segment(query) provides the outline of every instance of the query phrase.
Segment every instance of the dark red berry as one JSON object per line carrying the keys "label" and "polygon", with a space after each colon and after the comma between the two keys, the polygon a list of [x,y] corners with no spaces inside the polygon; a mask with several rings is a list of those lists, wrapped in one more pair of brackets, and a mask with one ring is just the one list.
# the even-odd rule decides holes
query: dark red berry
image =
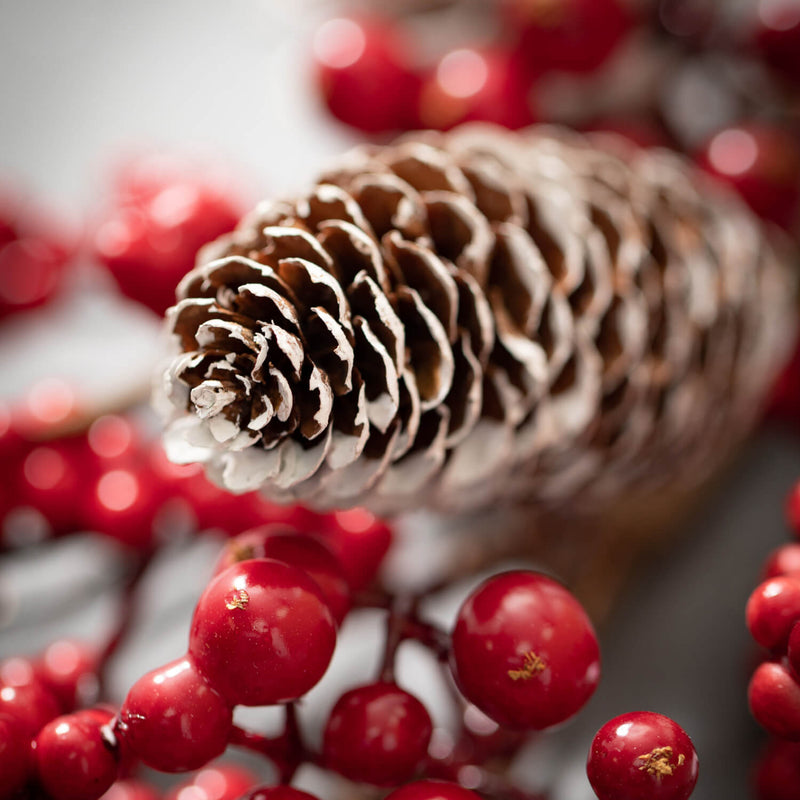
{"label": "dark red berry", "polygon": [[396,790],[389,795],[385,800],[479,800],[479,795],[454,783],[436,780],[424,780],[408,784]]}
{"label": "dark red berry", "polygon": [[324,732],[323,755],[327,766],[355,781],[381,786],[395,786],[412,778],[425,759],[432,732],[432,724],[428,712],[419,700],[393,683],[380,682],[354,689],[344,694],[336,703],[330,715]]}
{"label": "dark red berry", "polygon": [[468,597],[459,611],[452,639],[451,665],[459,687],[466,698],[499,724],[518,729],[543,729],[564,721],[577,712],[590,698],[597,686],[600,676],[599,646],[591,623],[580,603],[559,583],[541,574],[516,570],[495,576],[486,581]]}
{"label": "dark red berry", "polygon": [[800,203],[800,153],[796,139],[783,129],[753,123],[725,129],[716,134],[708,143],[698,157],[699,164],[712,174],[733,186],[758,215],[789,229],[795,224]]}
{"label": "dark red berry", "polygon": [[97,667],[97,656],[94,649],[81,642],[63,639],[51,643],[42,654],[35,666],[37,676],[58,699],[63,711],[68,713],[79,707],[89,705],[95,701],[98,688]]}
{"label": "dark red berry", "polygon": [[792,533],[800,539],[800,481],[797,481],[789,493],[786,500],[786,519]]}
{"label": "dark red berry", "polygon": [[0,712],[0,800],[11,800],[25,785],[30,775],[31,769],[30,751],[31,743],[31,737],[27,734],[22,723],[13,717]]}
{"label": "dark red berry", "polygon": [[753,591],[746,606],[746,621],[751,634],[758,643],[769,649],[784,652],[794,623],[800,619],[800,577],[786,575],[766,580]]}
{"label": "dark red berry", "polygon": [[800,620],[793,627],[789,638],[788,649],[788,657],[789,663],[794,671],[796,677],[800,680]]}
{"label": "dark red berry", "polygon": [[561,70],[573,72],[591,72],[601,65],[612,53],[631,29],[633,22],[627,5],[619,0],[557,0],[551,3],[538,0],[504,0],[503,6],[510,33],[519,36],[519,53],[536,70]]}
{"label": "dark red berry", "polygon": [[748,694],[751,712],[759,724],[774,735],[791,740],[800,740],[800,686],[787,667],[775,662],[765,662],[758,667],[751,678]]}
{"label": "dark red berry", "polygon": [[173,788],[166,796],[165,800],[239,800],[258,782],[258,778],[249,770],[234,764],[216,764],[205,768],[186,781]]}
{"label": "dark red berry", "polygon": [[218,692],[201,676],[191,657],[185,656],[145,675],[130,690],[121,708],[118,733],[133,753],[147,765],[164,772],[182,772],[201,768],[225,750],[232,723],[231,708]]}
{"label": "dark red berry", "polygon": [[419,127],[446,130],[468,121],[487,121],[512,129],[517,129],[532,124],[534,119],[532,92],[532,82],[519,67],[518,61],[505,51],[462,48],[445,54],[428,76],[420,90],[419,109]]}
{"label": "dark red berry", "polygon": [[792,543],[781,546],[772,552],[765,563],[763,571],[763,578],[766,579],[787,575],[794,575],[800,578],[800,543]]}
{"label": "dark red berry", "polygon": [[318,800],[315,796],[300,790],[287,786],[277,786],[273,787],[261,787],[241,798],[241,800]]}
{"label": "dark red berry", "polygon": [[754,31],[754,40],[765,61],[792,82],[800,81],[800,6],[790,0],[779,2],[772,0],[759,0]]}
{"label": "dark red berry", "polygon": [[689,737],[679,725],[667,717],[650,712],[632,712],[618,717],[605,724],[596,735],[592,743],[587,764],[587,775],[598,800],[686,800],[691,794],[697,781],[699,765],[695,749]]}
{"label": "dark red berry", "polygon": [[321,540],[300,534],[282,525],[268,525],[236,536],[227,543],[215,570],[215,576],[236,563],[255,558],[269,558],[289,564],[308,574],[320,588],[337,623],[341,623],[350,606],[350,591],[341,566],[331,551]]}
{"label": "dark red berry", "polygon": [[161,800],[161,796],[151,785],[139,780],[129,779],[125,779],[114,783],[102,797],[101,800]]}
{"label": "dark red berry", "polygon": [[295,567],[269,559],[256,559],[236,564],[212,580],[200,598],[193,617],[189,648],[200,670],[231,704],[268,705],[289,701],[306,693],[321,679],[330,662],[336,642],[335,621],[319,587],[309,576]]}
{"label": "dark red berry", "polygon": [[118,764],[115,748],[115,741],[109,726],[110,717],[106,716],[105,720],[87,711],[78,712],[54,719],[41,730],[34,742],[37,775],[39,781],[53,800],[97,800],[113,783],[117,776]]}
{"label": "dark red berry", "polygon": [[5,662],[3,666],[0,687],[0,713],[13,717],[21,723],[26,735],[32,740],[43,726],[59,714],[59,705],[56,698],[35,675],[31,665],[29,669],[18,671],[16,675],[12,675]]}
{"label": "dark red berry", "polygon": [[397,29],[379,18],[339,18],[326,21],[316,33],[313,43],[314,63],[317,83],[330,112],[341,121],[362,131],[373,133],[409,128],[413,123],[415,103],[419,84],[418,78],[408,64],[409,46]]}
{"label": "dark red berry", "polygon": [[770,741],[757,762],[754,776],[755,792],[755,800],[800,800],[800,743],[790,742],[776,738]]}

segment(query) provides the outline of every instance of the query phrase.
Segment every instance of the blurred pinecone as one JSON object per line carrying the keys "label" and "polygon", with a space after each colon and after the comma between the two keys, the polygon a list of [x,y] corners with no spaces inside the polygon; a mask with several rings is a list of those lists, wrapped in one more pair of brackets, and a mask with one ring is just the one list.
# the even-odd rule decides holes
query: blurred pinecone
{"label": "blurred pinecone", "polygon": [[386,513],[425,506],[463,510],[522,496],[548,506],[617,498],[627,486],[679,479],[697,483],[727,456],[750,427],[792,337],[794,283],[785,251],[779,255],[742,203],[670,153],[634,151],[615,139],[598,144],[561,130],[539,127],[516,135],[486,126],[467,126],[448,134],[414,134],[386,147],[359,147],[309,193],[296,201],[262,204],[231,233],[201,251],[198,268],[184,278],[167,321],[181,349],[163,374],[168,453],[177,461],[204,460],[211,478],[236,493],[261,487],[272,499],[295,499],[320,507],[364,504]]}

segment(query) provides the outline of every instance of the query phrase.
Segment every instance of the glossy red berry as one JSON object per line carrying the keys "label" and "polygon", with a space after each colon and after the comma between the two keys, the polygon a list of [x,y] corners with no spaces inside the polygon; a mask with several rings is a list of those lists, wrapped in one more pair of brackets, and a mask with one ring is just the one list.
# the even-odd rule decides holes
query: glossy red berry
{"label": "glossy red berry", "polygon": [[800,620],[793,627],[789,638],[788,649],[788,657],[789,663],[793,670],[796,677],[800,680]]}
{"label": "glossy red berry", "polygon": [[282,525],[268,525],[239,535],[230,540],[225,546],[215,571],[215,576],[236,563],[255,558],[270,558],[298,568],[310,576],[320,588],[337,623],[341,623],[350,606],[350,591],[341,566],[331,551],[322,541],[296,532]]}
{"label": "glossy red berry", "polygon": [[374,133],[409,128],[412,124],[419,80],[409,65],[409,46],[397,29],[379,18],[337,18],[326,21],[314,36],[313,49],[316,81],[329,110],[339,120],[364,132]]}
{"label": "glossy red berry", "polygon": [[161,795],[149,784],[142,781],[131,779],[116,781],[102,797],[101,800],[161,800]]}
{"label": "glossy red berry", "polygon": [[800,481],[797,481],[789,493],[786,500],[786,519],[792,533],[800,540]]}
{"label": "glossy red berry", "polygon": [[190,656],[185,656],[147,674],[133,685],[123,703],[117,728],[119,735],[134,754],[152,768],[165,772],[182,772],[201,768],[225,750],[232,723],[232,712],[228,702],[203,678]]}
{"label": "glossy red berry", "polygon": [[217,764],[207,767],[172,789],[166,796],[165,800],[240,800],[258,782],[258,778],[249,770],[234,764]]}
{"label": "glossy red berry", "polygon": [[791,81],[795,82],[800,81],[800,6],[790,0],[779,2],[775,0],[759,0],[757,10],[754,32],[755,43],[765,61]]}
{"label": "glossy red berry", "polygon": [[766,561],[763,570],[763,578],[766,579],[787,575],[792,575],[800,577],[800,543],[791,543],[782,546],[773,551]]}
{"label": "glossy red berry", "polygon": [[60,710],[57,699],[34,674],[33,667],[20,673],[14,678],[4,666],[0,688],[0,714],[11,716],[20,722],[28,737],[33,739],[43,726],[58,715]]}
{"label": "glossy red berry", "polygon": [[330,663],[336,640],[335,621],[321,591],[309,576],[295,567],[269,559],[256,559],[236,564],[212,580],[202,595],[195,610],[191,629],[189,649],[202,673],[231,704],[268,705],[289,701],[303,695],[319,682]]}
{"label": "glossy red berry", "polygon": [[451,665],[459,687],[467,699],[499,724],[518,729],[543,729],[564,721],[577,712],[591,697],[600,679],[599,647],[591,622],[580,604],[568,590],[554,580],[535,572],[515,571],[494,576],[486,581],[468,597],[459,611],[452,639]]}
{"label": "glossy red berry", "polygon": [[276,786],[274,787],[262,787],[255,790],[240,799],[242,800],[318,800],[315,796],[300,790],[287,786]]}
{"label": "glossy red berry", "polygon": [[103,718],[88,711],[80,711],[73,714],[58,717],[47,724],[36,737],[34,748],[38,780],[53,800],[97,800],[113,783],[117,776],[118,766],[115,741],[109,725],[110,716]]}
{"label": "glossy red berry", "polygon": [[479,795],[454,783],[436,780],[423,780],[408,784],[392,792],[385,800],[479,800]]}
{"label": "glossy red berry", "polygon": [[782,664],[773,662],[765,662],[758,667],[751,678],[748,693],[751,712],[759,724],[774,735],[791,740],[800,740],[800,685],[787,667]]}
{"label": "glossy red berry", "polygon": [[432,732],[431,719],[423,704],[415,697],[392,683],[380,682],[357,688],[346,693],[337,701],[328,719],[323,738],[323,756],[328,767],[355,781],[381,786],[395,786],[412,778],[425,759]]}
{"label": "glossy red berry", "polygon": [[25,785],[31,773],[31,764],[30,755],[31,739],[21,722],[13,717],[0,713],[0,777],[0,800],[11,800]]}
{"label": "glossy red berry", "polygon": [[37,676],[57,698],[64,712],[69,712],[79,707],[90,705],[95,701],[98,689],[97,666],[97,655],[94,649],[84,643],[65,639],[52,642],[44,651],[35,666]]}
{"label": "glossy red berry", "polygon": [[754,775],[755,800],[800,800],[800,743],[790,742],[776,738],[770,741],[758,760]]}
{"label": "glossy red berry", "polygon": [[510,33],[519,36],[518,52],[531,66],[539,70],[560,70],[572,72],[590,72],[596,69],[610,56],[634,25],[627,5],[619,0],[557,0],[551,3],[538,0],[504,0],[503,6]]}
{"label": "glossy red berry", "polygon": [[534,116],[531,79],[520,69],[518,61],[505,51],[462,48],[447,53],[443,56],[422,85],[419,102],[419,127],[446,130],[468,121],[481,121],[490,122],[512,129],[518,129],[533,123]]}
{"label": "glossy red berry", "polygon": [[722,130],[711,139],[698,157],[699,164],[709,172],[734,187],[758,215],[790,230],[796,222],[800,200],[800,152],[797,141],[791,134],[779,128],[751,123]]}
{"label": "glossy red berry", "polygon": [[587,763],[587,775],[598,800],[686,800],[691,794],[697,781],[699,765],[695,749],[689,737],[679,725],[667,717],[650,712],[632,712],[615,718],[604,725],[593,739]]}
{"label": "glossy red berry", "polygon": [[746,621],[751,634],[758,643],[771,650],[785,651],[790,633],[794,623],[800,619],[800,577],[786,575],[769,579],[758,586],[751,595],[746,606]]}

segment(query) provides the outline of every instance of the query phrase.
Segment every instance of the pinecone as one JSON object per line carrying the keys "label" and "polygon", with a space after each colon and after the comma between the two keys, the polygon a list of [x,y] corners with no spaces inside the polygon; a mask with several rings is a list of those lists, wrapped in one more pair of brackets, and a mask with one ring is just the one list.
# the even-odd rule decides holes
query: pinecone
{"label": "pinecone", "polygon": [[464,510],[522,497],[552,509],[576,501],[602,504],[634,485],[680,480],[697,483],[727,456],[751,425],[792,338],[794,284],[785,247],[775,248],[742,203],[667,151],[641,152],[606,138],[604,147],[564,130],[541,127],[515,134],[475,124],[447,134],[420,133],[385,147],[359,147],[299,200],[262,204],[234,232],[201,250],[198,267],[183,279],[167,323],[180,349],[163,374],[163,399],[168,410],[167,451],[175,461],[204,461],[211,478],[234,493],[260,489],[273,499],[333,508],[359,504],[387,513],[425,506]]}

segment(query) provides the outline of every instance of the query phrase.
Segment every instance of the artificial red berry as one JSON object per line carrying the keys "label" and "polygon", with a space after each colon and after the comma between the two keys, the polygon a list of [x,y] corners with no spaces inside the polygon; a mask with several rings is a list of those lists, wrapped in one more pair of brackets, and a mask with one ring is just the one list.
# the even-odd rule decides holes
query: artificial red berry
{"label": "artificial red berry", "polygon": [[35,675],[32,666],[13,675],[4,662],[2,673],[2,681],[0,681],[0,713],[13,717],[21,723],[26,735],[32,739],[44,725],[57,716],[59,712],[59,705],[56,698]]}
{"label": "artificial red berry", "polygon": [[337,623],[341,623],[350,608],[350,591],[341,566],[331,551],[322,541],[296,532],[282,525],[267,525],[241,534],[230,540],[224,548],[215,571],[215,576],[236,563],[256,558],[269,558],[289,564],[308,574],[320,588]]}
{"label": "artificial red berry", "polygon": [[800,620],[793,627],[789,638],[788,649],[788,657],[789,663],[798,679],[800,679]]}
{"label": "artificial red berry", "polygon": [[499,724],[518,729],[543,729],[564,721],[577,712],[591,697],[600,679],[599,647],[591,622],[580,604],[568,590],[554,580],[534,572],[514,571],[491,577],[470,595],[459,610],[452,639],[451,665],[459,687],[467,699]]}
{"label": "artificial red berry", "polygon": [[756,800],[800,800],[800,743],[790,742],[776,738],[770,741],[758,760],[754,774],[755,794]]}
{"label": "artificial red berry", "polygon": [[604,725],[593,739],[587,763],[587,775],[598,800],[685,800],[691,795],[698,778],[698,758],[691,740],[679,725],[667,717],[650,712],[632,712],[615,718]]}
{"label": "artificial red berry", "polygon": [[795,82],[800,81],[800,6],[790,0],[779,2],[775,0],[759,0],[754,31],[754,40],[765,61],[791,81]]}
{"label": "artificial red berry", "polygon": [[411,783],[396,790],[387,796],[386,800],[479,800],[479,795],[454,783],[436,780],[424,780]]}
{"label": "artificial red berry", "polygon": [[792,533],[800,539],[800,481],[797,481],[787,496],[786,505],[786,519]]}
{"label": "artificial red berry", "polygon": [[381,786],[395,786],[412,778],[425,759],[432,732],[431,719],[423,704],[416,698],[393,683],[379,682],[347,691],[335,704],[325,728],[323,740],[323,755],[327,766],[355,781]]}
{"label": "artificial red berry", "polygon": [[145,157],[139,162],[133,162],[118,181],[117,196],[97,228],[93,238],[93,247],[96,259],[110,271],[124,295],[148,307],[160,315],[175,302],[175,289],[179,281],[194,265],[195,256],[201,246],[234,228],[240,215],[238,202],[209,181],[197,177],[199,166]]}
{"label": "artificial red berry", "polygon": [[787,667],[775,662],[765,662],[758,667],[751,678],[748,693],[751,712],[759,724],[774,735],[791,740],[800,740],[800,686]]}
{"label": "artificial red berry", "polygon": [[794,575],[800,578],[800,543],[791,543],[782,546],[773,551],[768,558],[765,563],[763,571],[763,578],[767,579],[784,575]]}
{"label": "artificial red berry", "polygon": [[325,519],[320,532],[323,539],[336,556],[344,571],[345,576],[353,592],[364,588],[374,580],[392,544],[393,532],[388,524],[364,509],[355,508],[347,511],[334,512]]}
{"label": "artificial red berry", "polygon": [[794,226],[800,206],[800,153],[796,139],[783,129],[754,123],[749,123],[721,130],[708,143],[698,157],[699,164],[709,172],[734,187],[758,215],[788,229]]}
{"label": "artificial red berry", "polygon": [[97,800],[113,783],[117,776],[118,764],[115,748],[115,741],[108,725],[111,717],[105,716],[105,723],[96,715],[86,711],[80,711],[73,714],[58,717],[47,724],[36,737],[34,748],[38,780],[53,800]]}
{"label": "artificial red berry", "polygon": [[341,121],[364,132],[374,133],[409,128],[413,123],[415,102],[420,82],[408,62],[409,46],[397,29],[379,18],[337,18],[325,22],[316,33],[313,43],[314,64],[317,84],[331,113]]}
{"label": "artificial red berry", "polygon": [[447,130],[466,121],[481,121],[490,122],[512,129],[522,128],[533,123],[534,119],[531,81],[519,67],[518,61],[505,51],[461,48],[444,55],[424,82],[420,91],[418,115],[420,127]]}
{"label": "artificial red berry", "polygon": [[601,65],[612,53],[632,28],[633,21],[625,4],[619,0],[556,0],[552,2],[537,0],[504,0],[503,7],[510,32],[519,35],[519,52],[532,67],[538,70],[552,69],[574,72],[591,72]]}
{"label": "artificial red berry", "polygon": [[51,643],[44,651],[35,666],[37,676],[57,698],[64,712],[69,712],[79,707],[89,705],[95,700],[98,688],[97,667],[97,655],[94,649],[81,642],[63,639]]}
{"label": "artificial red berry", "polygon": [[199,672],[191,657],[187,655],[149,673],[136,682],[129,692],[121,708],[118,733],[134,754],[150,767],[165,772],[182,772],[201,768],[225,750],[232,723],[232,712],[230,706]]}
{"label": "artificial red berry", "polygon": [[786,575],[766,580],[753,591],[746,606],[746,621],[751,634],[758,643],[771,650],[785,651],[790,633],[794,623],[800,619],[800,577]]}
{"label": "artificial red berry", "polygon": [[0,777],[0,800],[10,800],[25,786],[31,771],[30,754],[31,738],[26,732],[22,723],[17,719],[6,714],[0,713]]}
{"label": "artificial red berry", "polygon": [[273,787],[261,787],[241,798],[241,800],[318,800],[315,796],[300,790],[287,786],[277,786]]}
{"label": "artificial red berry", "polygon": [[125,779],[114,783],[102,797],[101,800],[161,800],[161,796],[151,785],[139,780],[129,779]]}
{"label": "artificial red berry", "polygon": [[203,769],[188,780],[173,788],[166,796],[165,800],[238,800],[258,782],[258,778],[249,770],[235,764],[216,764]]}
{"label": "artificial red berry", "polygon": [[321,591],[309,576],[295,567],[269,559],[255,559],[234,565],[211,581],[203,593],[195,610],[191,629],[189,649],[201,671],[231,704],[268,705],[289,701],[304,694],[320,681],[330,662],[336,642],[335,621]]}

